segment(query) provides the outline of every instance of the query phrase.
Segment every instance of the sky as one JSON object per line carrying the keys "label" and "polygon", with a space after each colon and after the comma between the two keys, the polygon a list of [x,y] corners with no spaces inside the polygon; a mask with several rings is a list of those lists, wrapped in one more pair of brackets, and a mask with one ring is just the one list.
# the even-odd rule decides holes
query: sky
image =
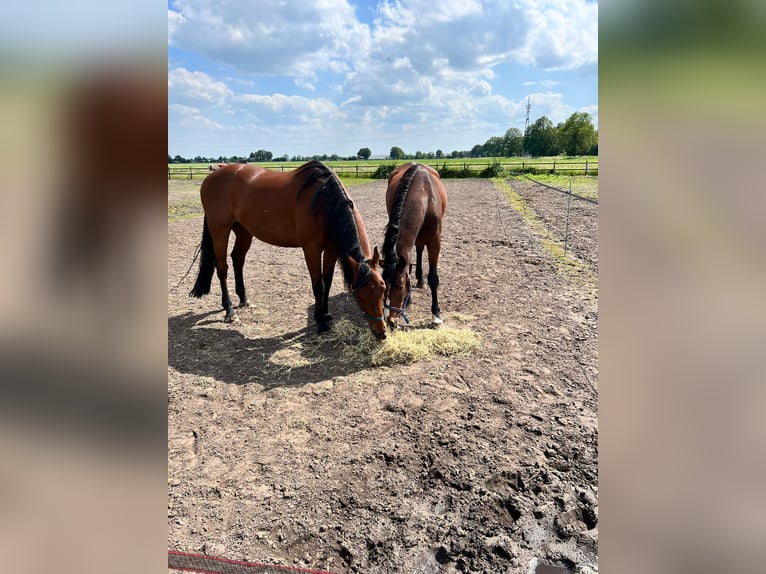
{"label": "sky", "polygon": [[168,0],[168,154],[186,157],[246,156],[263,148],[275,156],[354,155],[365,146],[376,156],[386,156],[394,145],[406,153],[467,150],[513,127],[524,130],[528,100],[530,123],[545,115],[555,124],[565,121],[573,112],[588,112],[598,128],[598,2],[580,0]]}

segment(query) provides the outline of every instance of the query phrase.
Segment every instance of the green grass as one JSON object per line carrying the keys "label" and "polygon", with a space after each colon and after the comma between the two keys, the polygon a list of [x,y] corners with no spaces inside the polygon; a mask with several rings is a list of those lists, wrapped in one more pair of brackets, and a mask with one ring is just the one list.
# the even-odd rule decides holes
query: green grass
{"label": "green grass", "polygon": [[[511,170],[531,169],[535,172],[535,165],[540,167],[536,169],[541,173],[550,171],[555,160],[557,172],[567,168],[566,164],[571,163],[574,170],[582,171],[585,161],[589,161],[589,171],[597,173],[598,165],[598,156],[582,156],[571,158],[563,156],[555,157],[525,158],[516,157],[510,158],[499,157],[491,158],[449,158],[421,160],[400,160],[380,159],[337,161],[325,161],[324,163],[335,170],[342,177],[356,178],[356,174],[352,170],[359,166],[359,179],[367,179],[381,165],[398,165],[411,161],[417,161],[440,169],[444,167],[449,169],[460,170],[467,166],[472,175],[476,175],[484,169],[496,163],[509,165]],[[173,171],[188,171],[191,166],[193,171],[192,179],[202,179],[207,175],[209,163],[192,163],[190,164],[169,164],[168,168]],[[288,171],[296,168],[306,162],[254,162],[250,164],[270,169]],[[172,179],[181,179],[189,175],[174,175]]]}
{"label": "green grass", "polygon": [[593,199],[598,199],[598,176],[590,176],[578,175],[574,176],[561,174],[538,174],[529,176],[534,180],[565,191],[570,189],[570,183],[572,193]]}
{"label": "green grass", "polygon": [[562,243],[555,239],[550,231],[534,211],[519,194],[515,192],[507,182],[501,178],[492,178],[493,183],[504,193],[510,204],[532,228],[544,249],[556,263],[558,268],[569,276],[575,277],[584,270],[585,266],[570,253],[565,253]]}

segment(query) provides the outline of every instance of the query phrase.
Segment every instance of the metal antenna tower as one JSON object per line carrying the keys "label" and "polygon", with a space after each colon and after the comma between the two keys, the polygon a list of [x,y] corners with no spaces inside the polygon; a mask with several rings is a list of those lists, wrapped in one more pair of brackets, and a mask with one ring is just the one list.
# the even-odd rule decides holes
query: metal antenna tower
{"label": "metal antenna tower", "polygon": [[525,157],[525,141],[527,133],[529,122],[529,118],[531,107],[531,96],[528,96],[528,101],[526,107],[526,114],[525,127],[522,142],[523,142],[522,149],[522,157]]}

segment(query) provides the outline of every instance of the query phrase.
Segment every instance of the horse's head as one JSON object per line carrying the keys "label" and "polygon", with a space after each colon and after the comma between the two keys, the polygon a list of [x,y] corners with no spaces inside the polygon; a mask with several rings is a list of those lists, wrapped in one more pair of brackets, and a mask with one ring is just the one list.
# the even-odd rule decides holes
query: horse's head
{"label": "horse's head", "polygon": [[408,270],[408,261],[404,258],[396,257],[394,261],[388,262],[384,273],[386,288],[385,296],[387,301],[385,305],[387,312],[387,322],[390,329],[395,329],[397,325],[397,321],[400,316],[407,322],[409,322],[405,310],[410,298],[411,291],[411,287]]}
{"label": "horse's head", "polygon": [[379,255],[377,247],[375,247],[373,257],[368,263],[369,273],[360,272],[361,265],[348,255],[347,260],[353,274],[352,291],[355,298],[371,328],[375,337],[381,340],[386,338],[386,327],[383,315],[383,308],[385,293],[385,284],[378,269]]}

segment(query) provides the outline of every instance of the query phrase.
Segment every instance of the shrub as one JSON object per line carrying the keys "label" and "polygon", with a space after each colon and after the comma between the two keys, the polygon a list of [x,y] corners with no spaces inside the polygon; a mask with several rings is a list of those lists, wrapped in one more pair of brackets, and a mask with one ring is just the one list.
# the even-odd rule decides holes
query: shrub
{"label": "shrub", "polygon": [[392,171],[395,169],[396,165],[394,164],[383,164],[379,165],[375,172],[374,171],[370,178],[377,179],[388,179]]}
{"label": "shrub", "polygon": [[499,162],[495,161],[480,172],[479,177],[488,178],[501,177],[505,175],[505,170]]}

